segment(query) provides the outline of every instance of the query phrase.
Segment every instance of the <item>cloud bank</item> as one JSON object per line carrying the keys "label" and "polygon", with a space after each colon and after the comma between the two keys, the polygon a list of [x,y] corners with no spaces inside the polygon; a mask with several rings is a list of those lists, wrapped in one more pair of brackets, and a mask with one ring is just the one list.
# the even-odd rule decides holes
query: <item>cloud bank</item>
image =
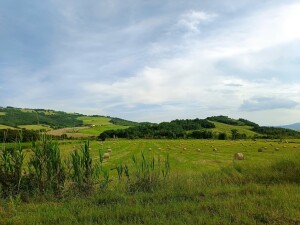
{"label": "cloud bank", "polygon": [[[188,3],[179,0],[171,4],[154,1],[146,3],[133,0],[128,4],[118,1],[92,1],[87,3],[79,1],[46,1],[46,6],[36,0],[30,5],[23,5],[18,17],[14,16],[13,3],[3,2],[0,24],[6,24],[0,31],[1,62],[0,75],[0,105],[13,105],[23,107],[51,108],[84,113],[110,115],[140,121],[160,121],[178,118],[192,118],[223,114],[235,117],[244,117],[264,125],[274,125],[299,122],[300,79],[298,75],[300,54],[300,29],[296,22],[300,20],[300,4],[295,1],[287,1],[283,4],[279,1],[246,1],[242,3],[233,0],[225,4],[215,2],[205,3]],[[18,30],[21,25],[24,30]]]}

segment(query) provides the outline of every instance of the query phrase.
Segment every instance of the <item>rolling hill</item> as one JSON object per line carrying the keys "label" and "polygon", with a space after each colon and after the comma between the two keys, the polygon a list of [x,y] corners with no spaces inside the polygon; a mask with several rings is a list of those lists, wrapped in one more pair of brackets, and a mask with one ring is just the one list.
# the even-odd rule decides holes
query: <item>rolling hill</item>
{"label": "rolling hill", "polygon": [[68,113],[60,111],[51,110],[47,109],[35,109],[7,107],[6,108],[0,107],[0,130],[15,129],[22,129],[38,131],[47,131],[49,134],[57,136],[66,135],[69,137],[75,137],[98,136],[102,132],[106,130],[125,129],[130,126],[134,126],[138,124],[138,123],[118,118],[108,117],[104,116],[96,115],[89,116],[77,113]]}
{"label": "rolling hill", "polygon": [[294,130],[299,131],[300,131],[300,123],[295,123],[293,124],[281,126],[280,127]]}
{"label": "rolling hill", "polygon": [[226,139],[231,138],[234,131],[238,138],[294,138],[300,138],[300,133],[290,129],[270,127],[261,127],[255,123],[245,119],[235,119],[224,116],[212,116],[205,119],[198,119],[174,120],[170,122],[163,122],[158,124],[150,123],[139,123],[118,118],[96,115],[85,115],[78,113],[67,113],[62,111],[58,111],[46,109],[28,109],[9,107],[4,108],[0,106],[0,130],[15,129],[23,129],[37,131],[47,131],[49,135],[73,137],[76,138],[80,137],[97,136],[101,134],[104,139],[108,137],[133,138],[205,138]]}

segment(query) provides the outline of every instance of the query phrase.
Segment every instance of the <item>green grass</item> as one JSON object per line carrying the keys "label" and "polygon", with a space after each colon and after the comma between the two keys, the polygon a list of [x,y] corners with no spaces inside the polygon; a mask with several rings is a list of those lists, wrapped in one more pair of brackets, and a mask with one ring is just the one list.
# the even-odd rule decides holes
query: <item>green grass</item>
{"label": "green grass", "polygon": [[33,109],[32,109],[18,109],[23,112],[27,112],[32,113],[37,111]]}
{"label": "green grass", "polygon": [[[134,195],[125,194],[108,191],[83,198],[77,197],[60,201],[39,201],[18,205],[8,204],[2,208],[3,224],[75,224],[144,224],[153,225],[159,224],[163,225],[170,224],[174,225],[179,224],[256,224],[299,224],[300,208],[296,201],[300,199],[300,194],[297,185],[275,185],[267,189],[264,185],[246,184],[241,186],[232,184],[210,186],[196,181],[190,185],[188,190],[180,190],[180,186],[175,186],[176,183],[172,183],[159,192],[149,193],[142,193]],[[201,185],[199,188],[195,185]],[[187,181],[183,179],[181,182]]]}
{"label": "green grass", "polygon": [[38,111],[44,113],[46,115],[55,115],[56,114],[55,111],[48,110],[46,111]]}
{"label": "green grass", "polygon": [[84,125],[94,125],[96,126],[85,129],[81,129],[79,132],[79,133],[95,135],[98,135],[103,132],[107,130],[125,129],[129,127],[128,126],[124,126],[112,124],[110,121],[112,119],[105,117],[100,117],[102,116],[96,117],[80,116],[82,117],[78,117],[78,119],[83,121]]}
{"label": "green grass", "polygon": [[40,130],[45,129],[47,131],[52,129],[47,125],[20,125],[17,127],[22,128],[29,130]]}
{"label": "green grass", "polygon": [[0,112],[0,116],[3,116],[7,113],[4,112]]}
{"label": "green grass", "polygon": [[251,137],[255,135],[259,135],[257,133],[250,130],[253,127],[247,126],[238,126],[230,125],[222,123],[211,121],[212,122],[215,124],[216,128],[210,129],[211,130],[214,132],[219,132],[217,133],[225,132],[229,138],[230,135],[231,137],[231,130],[234,129],[238,130],[238,133],[242,134],[246,134],[249,137]]}
{"label": "green grass", "polygon": [[[142,151],[146,152],[149,156],[153,155],[165,155],[169,152],[173,172],[184,172],[193,173],[206,172],[212,170],[217,170],[222,167],[232,165],[233,155],[237,152],[242,152],[245,156],[246,160],[241,163],[258,166],[263,165],[268,165],[277,160],[281,159],[298,151],[300,151],[300,143],[280,143],[276,141],[269,140],[265,141],[231,141],[227,140],[223,141],[215,140],[112,140],[104,142],[92,141],[90,143],[92,158],[98,158],[98,150],[101,149],[105,151],[110,147],[112,151],[110,160],[106,162],[107,165],[112,167],[116,166],[119,162],[130,162],[133,154],[138,154]],[[68,155],[74,147],[78,148],[84,143],[81,141],[74,142],[66,141],[61,143],[61,148],[64,155]],[[257,150],[263,147],[265,148],[262,153]],[[217,152],[213,152],[213,148],[218,148]],[[274,150],[279,147],[279,151]],[[149,152],[149,148],[153,149]]]}
{"label": "green grass", "polygon": [[97,135],[97,136],[101,133],[107,130],[111,130],[124,129],[129,128],[126,126],[122,126],[113,124],[109,124],[107,125],[97,126],[85,129],[83,129],[79,130],[80,133],[87,134]]}
{"label": "green grass", "polygon": [[[0,200],[0,224],[151,224],[274,224],[300,224],[300,194],[299,189],[300,179],[299,175],[300,167],[300,139],[289,140],[289,143],[281,143],[277,140],[242,141],[194,140],[120,140],[116,139],[103,142],[95,141],[90,142],[90,153],[94,163],[99,160],[98,149],[106,152],[108,148],[112,149],[111,158],[104,161],[103,166],[112,169],[121,163],[129,164],[129,170],[133,171],[132,155],[140,156],[142,150],[147,158],[162,156],[163,159],[169,153],[171,168],[171,176],[162,183],[157,190],[150,192],[129,193],[125,188],[126,182],[119,183],[116,170],[110,170],[112,180],[107,190],[102,190],[96,187],[92,193],[85,195],[77,192],[65,191],[64,197],[59,200],[47,195],[31,197],[24,202],[20,198]],[[60,142],[62,157],[66,160],[75,149],[79,149],[84,142],[79,140],[73,141],[68,140]],[[240,151],[246,156],[244,161],[233,161],[233,154]],[[258,152],[258,148],[264,148],[263,152]],[[218,152],[214,152],[213,148],[217,148]]]}
{"label": "green grass", "polygon": [[96,117],[82,116],[77,118],[80,120],[82,120],[84,125],[110,125],[113,124],[109,121],[112,119],[105,117],[100,117],[102,116]]}
{"label": "green grass", "polygon": [[0,129],[16,129],[16,128],[4,125],[0,124]]}

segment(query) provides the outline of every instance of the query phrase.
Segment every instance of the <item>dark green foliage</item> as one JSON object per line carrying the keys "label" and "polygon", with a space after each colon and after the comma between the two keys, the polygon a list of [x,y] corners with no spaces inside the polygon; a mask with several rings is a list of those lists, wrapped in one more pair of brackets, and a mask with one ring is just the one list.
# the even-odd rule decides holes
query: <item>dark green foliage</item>
{"label": "dark green foliage", "polygon": [[219,115],[221,116],[217,116],[207,117],[207,120],[212,121],[214,121],[226,124],[238,126],[246,126],[259,127],[259,125],[255,123],[248,120],[244,119],[241,118],[237,120],[235,119],[230,118],[227,116]]}
{"label": "dark green foliage", "polygon": [[89,148],[89,143],[88,141],[82,146],[81,151],[81,153],[78,152],[78,150],[73,150],[75,151],[71,154],[72,170],[72,174],[71,176],[73,181],[79,189],[90,189],[92,185],[92,179],[95,171],[92,165],[92,159],[90,155]]}
{"label": "dark green foliage", "polygon": [[24,161],[24,157],[25,157],[21,147],[21,143],[19,139],[18,141],[15,148],[6,148],[5,144],[4,143],[1,150],[0,148],[0,187],[2,187],[4,196],[7,196],[11,194],[15,194],[19,193],[22,179],[22,168]]}
{"label": "dark green foliage", "polygon": [[191,120],[193,119],[178,120],[174,120],[169,123],[174,124],[175,124],[181,127],[182,127],[183,130],[197,130],[203,128],[215,128],[215,125],[207,120],[199,119],[198,118]]}
{"label": "dark green foliage", "polygon": [[189,134],[188,135],[189,138],[198,139],[212,139],[213,137],[213,133],[210,131],[203,130],[199,131],[194,131]]}
{"label": "dark green foliage", "polygon": [[127,126],[136,126],[140,123],[136,122],[130,121],[118,118],[111,118],[110,122],[116,125]]}
{"label": "dark green foliage", "polygon": [[251,121],[244,119],[241,118],[237,120],[241,122],[245,124],[243,125],[255,127],[259,127],[259,125]]}
{"label": "dark green foliage", "polygon": [[221,140],[226,140],[227,138],[227,134],[223,132],[218,134],[218,139]]}
{"label": "dark green foliage", "polygon": [[0,130],[0,141],[3,142],[15,142],[19,139],[20,131],[22,134],[22,141],[25,142],[30,142],[38,140],[40,135],[38,131],[22,129],[23,130],[13,130],[9,129],[7,130]]}
{"label": "dark green foliage", "polygon": [[115,138],[113,137],[133,139],[140,138],[166,138],[173,139],[190,137],[191,138],[199,138],[203,139],[212,138],[213,134],[209,131],[201,131],[194,133],[188,134],[187,130],[188,131],[197,130],[205,128],[214,128],[215,126],[214,124],[206,120],[202,120],[198,119],[190,120],[176,120],[169,122],[163,122],[159,124],[149,124],[145,123],[137,126],[122,130],[109,130],[105,131],[99,135],[99,139],[104,140],[107,138]]}
{"label": "dark green foliage", "polygon": [[242,134],[237,131],[239,130],[235,129],[232,129],[231,131],[232,137],[231,135],[232,140],[242,139],[246,139],[247,137],[247,135],[243,133]]}
{"label": "dark green foliage", "polygon": [[254,127],[252,130],[260,134],[266,135],[265,136],[265,138],[292,138],[290,137],[296,138],[300,138],[300,132],[288,129],[283,128],[271,127]]}
{"label": "dark green foliage", "polygon": [[239,126],[243,126],[245,125],[244,122],[230,118],[227,116],[219,115],[221,116],[214,116],[205,118],[210,121],[214,121],[226,124]]}
{"label": "dark green foliage", "polygon": [[0,112],[5,112],[5,115],[0,116],[0,123],[9,126],[16,127],[19,125],[26,125],[30,124],[34,125],[41,124],[45,124],[54,128],[71,127],[84,125],[82,121],[77,119],[78,114],[71,114],[59,111],[54,112],[47,115],[47,110],[37,109],[33,110],[32,112],[28,111],[22,111],[21,109],[8,107],[6,108],[2,108]]}
{"label": "dark green foliage", "polygon": [[45,193],[43,192],[50,191],[56,194],[60,194],[64,187],[65,178],[66,178],[65,168],[62,161],[60,154],[60,150],[57,142],[53,142],[47,138],[47,136],[43,134],[40,141],[36,143],[34,143],[32,148],[33,154],[30,159],[29,164],[29,174],[30,182],[32,183],[32,187],[37,187],[40,193]]}

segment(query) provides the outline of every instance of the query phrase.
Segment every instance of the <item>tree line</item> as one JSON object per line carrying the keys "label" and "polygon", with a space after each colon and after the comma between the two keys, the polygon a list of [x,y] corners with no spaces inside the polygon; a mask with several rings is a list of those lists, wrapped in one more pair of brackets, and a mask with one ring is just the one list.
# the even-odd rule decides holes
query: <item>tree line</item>
{"label": "tree line", "polygon": [[99,135],[100,140],[104,140],[107,138],[112,138],[116,137],[121,138],[135,139],[140,138],[166,138],[170,139],[185,138],[191,138],[204,139],[213,138],[213,134],[210,130],[205,130],[205,128],[214,128],[215,126],[213,123],[206,120],[199,119],[174,120],[169,122],[164,122],[157,124],[144,123],[137,126],[131,127],[126,129],[118,130],[109,130],[105,131]]}

